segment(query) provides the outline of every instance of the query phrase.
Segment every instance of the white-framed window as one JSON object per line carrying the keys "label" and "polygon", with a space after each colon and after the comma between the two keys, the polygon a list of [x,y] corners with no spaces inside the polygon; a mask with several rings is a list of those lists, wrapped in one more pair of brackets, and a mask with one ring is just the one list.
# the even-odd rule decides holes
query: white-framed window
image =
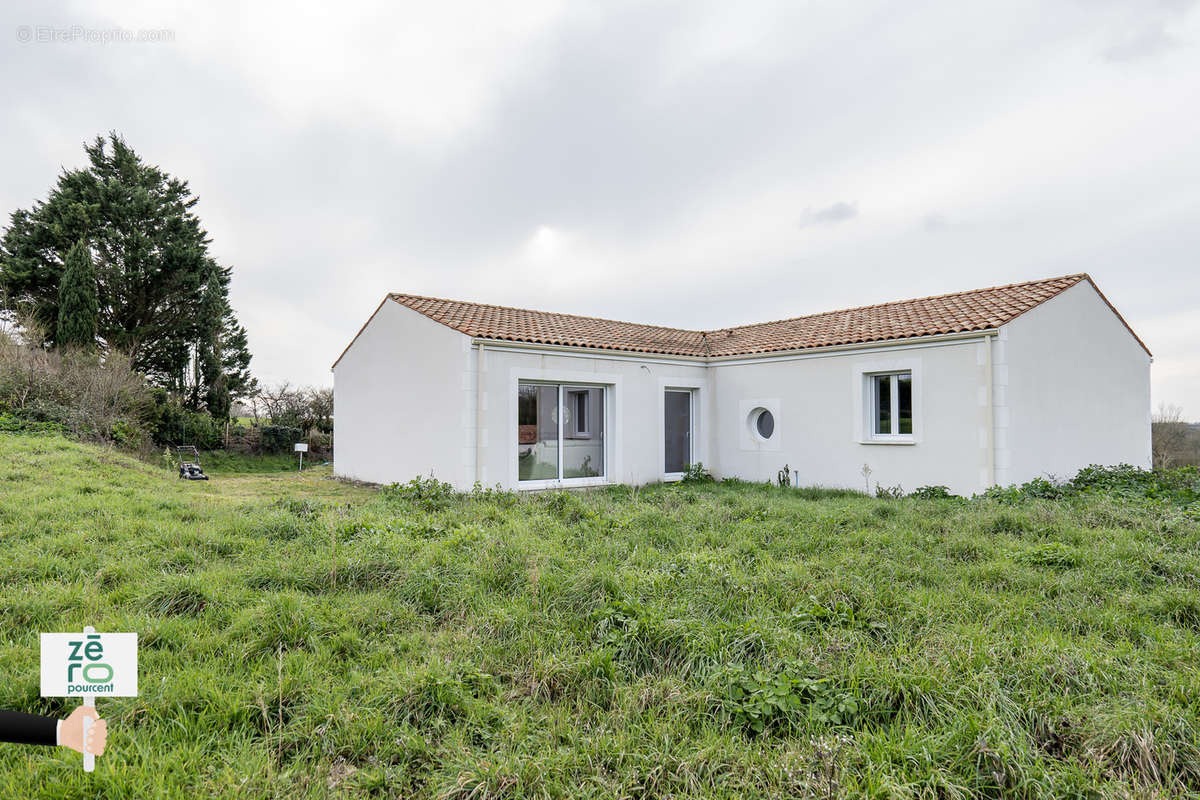
{"label": "white-framed window", "polygon": [[606,474],[605,443],[605,386],[578,386],[554,383],[520,381],[517,385],[517,424],[516,437],[518,481],[522,483],[555,482],[603,478]]}
{"label": "white-framed window", "polygon": [[762,397],[758,398],[748,397],[738,401],[738,444],[741,450],[747,452],[780,452],[782,448],[782,439],[784,420],[780,398]]}
{"label": "white-framed window", "polygon": [[765,442],[770,440],[774,434],[775,430],[775,418],[773,413],[769,409],[758,407],[752,411],[748,421],[752,434],[758,439]]}
{"label": "white-framed window", "polygon": [[868,414],[868,437],[874,440],[885,441],[912,441],[914,436],[913,393],[913,375],[911,371],[869,374],[865,376]]}

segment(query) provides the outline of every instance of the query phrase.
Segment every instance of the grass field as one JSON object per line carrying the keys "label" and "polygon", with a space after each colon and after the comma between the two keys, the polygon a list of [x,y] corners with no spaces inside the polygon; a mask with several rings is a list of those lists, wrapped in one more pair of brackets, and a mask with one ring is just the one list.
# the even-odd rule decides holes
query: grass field
{"label": "grass field", "polygon": [[168,470],[52,436],[0,435],[0,706],[64,716],[71,704],[39,697],[37,632],[96,628],[140,633],[140,698],[101,700],[100,710],[110,721],[109,750],[88,777],[71,751],[0,744],[0,797],[440,797],[1156,797],[1200,795],[1200,528],[1195,515],[1167,503],[1097,496],[1055,501],[872,499],[852,494],[729,484],[618,488],[585,494],[451,496],[431,488],[378,491],[331,481],[326,468],[296,473],[213,471],[210,483],[179,482]]}

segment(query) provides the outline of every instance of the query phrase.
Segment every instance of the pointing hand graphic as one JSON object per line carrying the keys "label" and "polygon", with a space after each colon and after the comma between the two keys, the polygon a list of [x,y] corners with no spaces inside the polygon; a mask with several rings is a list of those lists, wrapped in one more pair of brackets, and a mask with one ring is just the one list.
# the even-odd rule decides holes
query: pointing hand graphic
{"label": "pointing hand graphic", "polygon": [[[92,706],[79,706],[62,722],[59,737],[59,744],[81,753],[85,752],[95,755],[102,755],[105,749],[107,733],[107,720],[101,719]],[[86,744],[84,740],[84,717],[91,719],[92,723],[88,728]]]}

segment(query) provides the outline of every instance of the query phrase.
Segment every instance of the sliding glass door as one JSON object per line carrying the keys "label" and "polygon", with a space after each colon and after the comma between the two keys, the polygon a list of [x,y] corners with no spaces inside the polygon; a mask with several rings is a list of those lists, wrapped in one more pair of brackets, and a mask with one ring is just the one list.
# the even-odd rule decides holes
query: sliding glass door
{"label": "sliding glass door", "polygon": [[604,387],[522,382],[518,384],[517,459],[519,481],[553,481],[605,477],[605,391]]}

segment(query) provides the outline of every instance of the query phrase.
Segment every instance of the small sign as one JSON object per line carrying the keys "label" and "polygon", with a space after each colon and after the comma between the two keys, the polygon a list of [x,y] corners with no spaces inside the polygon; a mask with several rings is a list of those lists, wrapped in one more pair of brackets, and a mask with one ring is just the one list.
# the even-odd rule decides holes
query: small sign
{"label": "small sign", "polygon": [[41,633],[41,695],[48,697],[95,697],[138,696],[137,633],[97,633],[90,630],[85,633]]}
{"label": "small sign", "polygon": [[308,445],[305,443],[296,443],[294,446],[294,451],[303,453],[304,452],[308,452]]}

